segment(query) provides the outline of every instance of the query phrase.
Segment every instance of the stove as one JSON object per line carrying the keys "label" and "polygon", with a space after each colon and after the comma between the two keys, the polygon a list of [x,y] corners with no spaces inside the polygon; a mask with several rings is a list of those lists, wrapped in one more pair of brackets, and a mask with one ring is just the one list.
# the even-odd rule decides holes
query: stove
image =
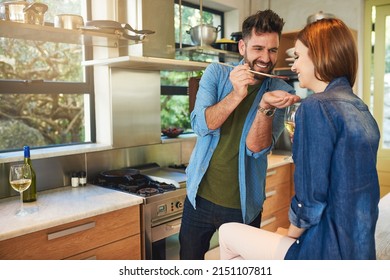
{"label": "stove", "polygon": [[96,185],[120,191],[125,192],[144,197],[149,197],[155,195],[161,194],[167,192],[176,190],[177,186],[173,183],[166,183],[162,178],[160,182],[156,180],[158,178],[153,178],[149,176],[142,174],[133,174],[124,172],[122,177],[114,177],[109,175],[113,172],[117,173],[118,170],[114,170],[104,173],[100,173],[97,177],[94,183]]}
{"label": "stove", "polygon": [[185,173],[184,168],[162,167],[155,163],[151,163],[143,165],[135,166],[101,172],[96,177],[93,183],[99,186],[123,192],[142,197],[144,201],[141,207],[142,251],[142,255],[144,259],[165,259],[165,246],[160,245],[165,243],[165,239],[178,233],[180,228],[184,202],[186,195],[186,182],[187,178]]}

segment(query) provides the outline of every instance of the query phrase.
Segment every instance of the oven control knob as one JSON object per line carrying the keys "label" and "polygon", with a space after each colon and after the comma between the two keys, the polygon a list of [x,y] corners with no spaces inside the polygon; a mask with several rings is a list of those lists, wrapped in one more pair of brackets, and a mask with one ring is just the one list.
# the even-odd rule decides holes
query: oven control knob
{"label": "oven control knob", "polygon": [[183,202],[181,201],[177,201],[175,205],[176,207],[176,208],[180,209],[183,208]]}

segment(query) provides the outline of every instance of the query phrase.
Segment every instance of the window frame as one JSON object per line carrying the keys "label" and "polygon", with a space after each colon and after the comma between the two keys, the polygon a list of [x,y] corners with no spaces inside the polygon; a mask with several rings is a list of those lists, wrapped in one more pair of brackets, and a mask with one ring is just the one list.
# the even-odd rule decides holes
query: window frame
{"label": "window frame", "polygon": [[[178,86],[166,85],[162,85],[161,88],[161,95],[171,96],[180,95],[180,96],[187,95],[188,97],[188,86]],[[224,12],[222,11],[217,10],[205,7],[202,7],[202,10],[208,12],[215,14],[216,14],[221,17],[221,36],[223,39],[224,35]],[[200,10],[200,6],[195,4],[184,1],[181,1],[181,5],[184,6]],[[188,47],[193,47],[194,45],[187,44],[183,44],[181,45],[183,48]],[[181,42],[175,42],[175,45],[176,49],[180,49],[180,43]],[[179,5],[180,1],[179,0],[175,0],[174,3]]]}
{"label": "window frame", "polygon": [[[89,110],[90,114],[89,118],[91,123],[89,124],[91,129],[90,141],[75,143],[70,143],[56,144],[45,146],[34,147],[34,149],[38,149],[50,147],[57,147],[89,144],[96,143],[96,129],[95,106],[94,79],[93,68],[91,67],[84,66],[85,82],[70,82],[56,81],[34,80],[8,80],[0,79],[0,94],[85,94],[89,95]],[[91,46],[83,45],[84,60],[93,60],[93,47]],[[86,18],[89,19],[92,17],[92,0],[81,1],[81,5],[84,2],[86,6]],[[11,150],[21,150],[14,148],[16,149],[1,150],[0,153],[7,152]]]}

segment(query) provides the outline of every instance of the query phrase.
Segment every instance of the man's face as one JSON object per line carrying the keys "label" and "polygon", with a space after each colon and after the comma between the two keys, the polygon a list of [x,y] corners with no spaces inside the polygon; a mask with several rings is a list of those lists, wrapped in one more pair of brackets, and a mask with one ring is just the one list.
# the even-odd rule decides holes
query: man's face
{"label": "man's face", "polygon": [[239,48],[240,54],[244,57],[244,61],[249,64],[252,70],[265,73],[271,73],[276,64],[278,52],[279,44],[279,38],[278,33],[264,33],[256,34],[252,29],[252,36],[244,42],[242,39],[239,43]]}

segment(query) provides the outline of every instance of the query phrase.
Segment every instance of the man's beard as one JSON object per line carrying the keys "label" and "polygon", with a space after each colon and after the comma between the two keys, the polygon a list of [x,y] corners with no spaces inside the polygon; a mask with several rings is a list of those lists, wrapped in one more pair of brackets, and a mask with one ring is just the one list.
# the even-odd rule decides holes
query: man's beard
{"label": "man's beard", "polygon": [[[254,69],[255,61],[252,61],[252,62],[247,59],[247,55],[245,51],[244,60],[244,62],[248,64],[251,70],[256,71],[258,70],[256,70]],[[271,74],[274,68],[275,68],[275,64],[267,63],[267,69],[270,69],[266,72],[263,73]],[[255,78],[258,79],[264,79],[264,76],[258,75],[255,74]],[[263,72],[264,71],[257,71],[259,72]]]}

